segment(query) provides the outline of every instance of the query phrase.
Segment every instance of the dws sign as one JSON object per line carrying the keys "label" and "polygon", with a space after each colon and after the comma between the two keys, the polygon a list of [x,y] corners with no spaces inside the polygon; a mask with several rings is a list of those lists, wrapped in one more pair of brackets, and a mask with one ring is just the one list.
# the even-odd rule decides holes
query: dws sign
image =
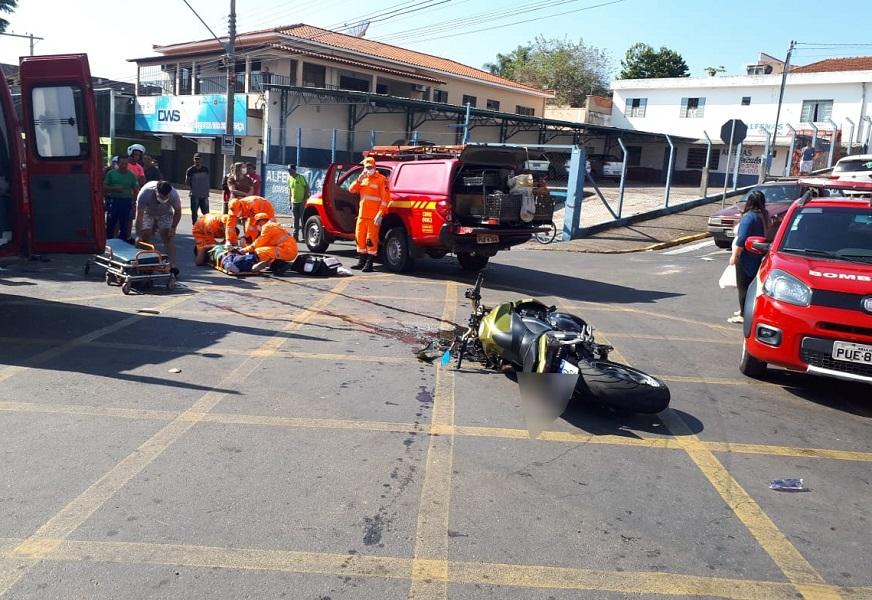
{"label": "dws sign", "polygon": [[[149,96],[137,97],[135,103],[135,129],[144,132],[210,135],[220,135],[225,133],[226,111],[226,95],[197,95],[195,96]],[[246,97],[242,94],[234,97],[234,133],[237,137],[246,135],[247,119]]]}

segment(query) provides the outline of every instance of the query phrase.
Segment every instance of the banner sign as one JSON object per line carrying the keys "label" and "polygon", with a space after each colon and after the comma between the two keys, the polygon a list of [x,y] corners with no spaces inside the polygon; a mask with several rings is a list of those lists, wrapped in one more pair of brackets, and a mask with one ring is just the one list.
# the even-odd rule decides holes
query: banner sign
{"label": "banner sign", "polygon": [[[135,99],[135,130],[140,131],[162,133],[173,133],[197,135],[221,135],[225,133],[227,99],[225,95],[214,94],[210,95],[176,96],[140,96]],[[245,95],[235,95],[234,100],[234,135],[243,137],[247,132],[247,100]]]}
{"label": "banner sign", "polygon": [[[271,202],[277,213],[282,214],[291,214],[288,182],[289,176],[286,165],[280,164],[266,164],[264,168],[262,195]],[[305,177],[309,183],[310,195],[314,195],[321,192],[326,169],[298,167],[297,172]]]}

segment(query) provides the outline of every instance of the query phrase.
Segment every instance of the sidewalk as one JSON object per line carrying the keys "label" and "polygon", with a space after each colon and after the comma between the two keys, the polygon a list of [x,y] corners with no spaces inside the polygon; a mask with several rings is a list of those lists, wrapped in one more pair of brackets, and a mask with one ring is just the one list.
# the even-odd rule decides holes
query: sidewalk
{"label": "sidewalk", "polygon": [[614,254],[654,250],[707,237],[706,229],[708,217],[713,213],[721,209],[721,203],[717,201],[680,212],[624,226],[605,230],[580,239],[564,242],[556,241],[545,246],[534,241],[521,247],[528,250],[551,250],[577,252]]}

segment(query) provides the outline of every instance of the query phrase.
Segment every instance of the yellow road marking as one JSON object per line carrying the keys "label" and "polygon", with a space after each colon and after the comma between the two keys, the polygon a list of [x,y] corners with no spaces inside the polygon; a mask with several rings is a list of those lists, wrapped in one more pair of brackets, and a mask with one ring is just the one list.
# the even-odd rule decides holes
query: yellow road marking
{"label": "yellow road marking", "polygon": [[[681,416],[670,408],[659,414],[660,418],[675,438],[675,442],[683,448],[729,507],[787,578],[807,600],[831,600],[842,597],[834,588],[829,588],[821,576],[779,529],[752,497],[748,494],[711,451],[693,432]],[[615,354],[625,362],[619,354]]]}
{"label": "yellow road marking", "polygon": [[[403,433],[414,431],[426,434],[522,440],[530,439],[526,429],[499,428],[474,426],[419,425],[409,422],[376,421],[288,417],[210,412],[206,413],[189,413],[183,418],[209,423],[294,428],[304,428],[392,432]],[[172,411],[9,401],[0,401],[0,411],[7,412],[80,415],[103,417],[171,421],[180,417],[180,413]],[[872,452],[817,448],[791,447],[726,442],[698,441],[701,446],[712,452],[795,457],[853,462],[872,462]],[[597,435],[580,432],[544,431],[535,439],[543,441],[572,444],[595,444],[671,450],[685,450],[673,437],[637,437],[614,435]]]}
{"label": "yellow road marking", "polygon": [[[260,366],[262,358],[249,357],[219,381],[215,387],[204,395],[187,410],[179,415],[130,454],[51,518],[17,548],[17,553],[38,559],[49,554],[68,536],[113,496],[131,479],[141,472],[223,399],[225,394],[216,390],[230,383],[237,384],[243,381]],[[302,323],[327,305],[348,285],[344,279],[300,316]],[[0,597],[29,569],[20,569],[14,577],[8,575],[5,569],[0,568]],[[275,336],[262,343],[261,350],[277,350],[287,338]],[[282,331],[286,332],[301,327],[300,321],[285,326]]]}
{"label": "yellow road marking", "polygon": [[[18,558],[23,565],[38,560],[160,565],[199,568],[220,568],[249,571],[278,572],[406,580],[428,580],[435,584],[485,585],[527,589],[555,589],[621,593],[628,595],[654,594],[668,596],[713,596],[736,600],[795,600],[795,588],[791,583],[701,576],[659,572],[605,571],[532,565],[519,565],[402,558],[398,557],[256,549],[149,543],[93,541],[45,541],[54,545],[52,551],[37,557],[20,553],[6,553],[7,557]],[[852,599],[871,598],[872,587],[841,588],[827,585],[806,586],[819,594],[843,592]],[[21,540],[10,540],[6,547]]]}
{"label": "yellow road marking", "polygon": [[[447,579],[441,576],[448,557],[448,536],[454,437],[453,432],[455,404],[454,371],[450,368],[437,363],[431,423],[431,428],[444,428],[448,433],[430,435],[425,464],[424,476],[418,508],[412,579],[408,598],[416,600],[448,598]],[[457,298],[456,284],[450,282],[446,285],[442,322],[453,322],[456,314]]]}
{"label": "yellow road marking", "polygon": [[671,375],[657,375],[656,377],[668,383],[678,383],[697,384],[712,385],[735,386],[771,387],[771,384],[747,378],[722,378],[700,377],[695,377]]}
{"label": "yellow road marking", "polygon": [[690,457],[730,508],[788,579],[804,597],[810,600],[840,598],[838,592],[820,587],[826,585],[824,580],[754,500],[707,447],[694,435],[682,418],[670,408],[659,415],[671,432],[677,436],[676,441],[683,446]]}
{"label": "yellow road marking", "polygon": [[624,312],[644,315],[659,319],[668,320],[700,326],[715,330],[722,334],[734,337],[740,332],[740,329],[672,315],[659,312],[627,307],[623,307],[583,301],[565,302],[568,307],[583,311],[616,312]]}
{"label": "yellow road marking", "polygon": [[[85,334],[71,340],[66,341],[60,345],[46,350],[25,360],[21,365],[8,366],[0,370],[0,383],[14,376],[39,366],[68,352],[78,347],[89,343],[101,337],[123,329],[147,317],[145,314],[135,314],[111,324]],[[164,311],[188,300],[191,296],[177,296],[159,306],[159,310]]]}
{"label": "yellow road marking", "polygon": [[596,334],[604,337],[617,338],[626,338],[644,340],[675,342],[702,343],[710,344],[741,345],[741,339],[716,338],[686,337],[666,335],[661,335],[630,333],[606,332],[597,331]]}

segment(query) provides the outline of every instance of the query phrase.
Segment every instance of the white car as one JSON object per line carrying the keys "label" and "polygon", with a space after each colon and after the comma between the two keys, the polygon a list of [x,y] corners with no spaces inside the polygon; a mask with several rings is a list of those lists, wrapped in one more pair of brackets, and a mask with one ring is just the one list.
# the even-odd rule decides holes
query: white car
{"label": "white car", "polygon": [[852,155],[841,158],[836,164],[832,172],[833,179],[859,181],[872,181],[872,154],[864,155]]}

